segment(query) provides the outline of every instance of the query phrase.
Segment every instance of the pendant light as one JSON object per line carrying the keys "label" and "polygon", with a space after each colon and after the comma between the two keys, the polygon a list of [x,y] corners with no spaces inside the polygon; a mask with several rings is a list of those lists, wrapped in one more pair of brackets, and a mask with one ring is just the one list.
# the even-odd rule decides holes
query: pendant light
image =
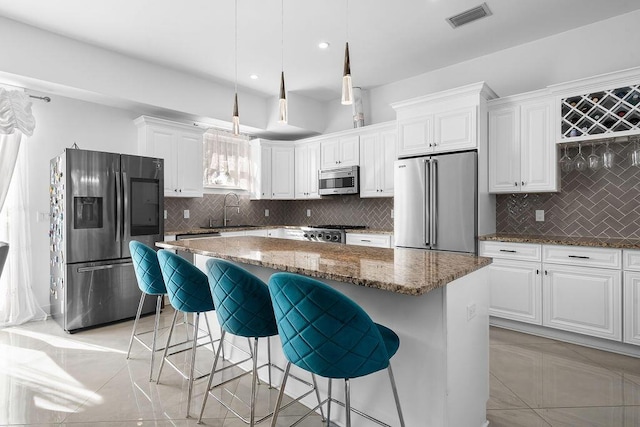
{"label": "pendant light", "polygon": [[284,0],[281,0],[281,75],[280,84],[279,103],[279,107],[278,122],[286,124],[288,121],[288,107],[287,103],[285,86],[284,73],[284,42],[283,44],[284,36]]}
{"label": "pendant light", "polygon": [[239,127],[240,125],[238,109],[237,83],[237,25],[238,27],[237,18],[237,0],[235,0],[234,21],[235,19],[235,43],[234,47],[235,51],[235,90],[233,111],[232,122],[232,129],[233,135],[239,135],[240,133]]}
{"label": "pendant light", "polygon": [[353,89],[352,85],[350,65],[349,48],[348,39],[349,35],[348,26],[349,22],[348,15],[348,0],[346,8],[347,9],[346,18],[346,31],[347,39],[345,47],[344,68],[343,74],[341,103],[344,105],[351,105],[353,102]]}

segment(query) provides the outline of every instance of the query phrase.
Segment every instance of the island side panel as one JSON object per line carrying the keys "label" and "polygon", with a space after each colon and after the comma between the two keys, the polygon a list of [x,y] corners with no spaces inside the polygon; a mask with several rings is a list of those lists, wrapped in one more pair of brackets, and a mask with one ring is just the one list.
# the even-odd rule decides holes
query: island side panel
{"label": "island side panel", "polygon": [[[446,308],[461,310],[459,306],[466,305],[465,298],[453,298],[450,294],[448,301],[450,308],[446,305],[444,288],[437,289],[421,296],[410,296],[328,280],[322,280],[352,298],[366,310],[375,322],[391,327],[400,336],[401,348],[391,361],[407,425],[455,426],[447,420],[452,417],[449,411],[460,411],[450,396],[447,402],[447,390],[451,391],[452,384],[448,382],[447,375],[451,375],[446,367],[457,365],[447,362],[448,355],[447,340],[456,339],[456,334],[452,334],[446,323]],[[364,378],[352,380],[352,405],[391,425],[397,425],[398,421],[387,373],[383,371]],[[245,264],[238,264],[266,281],[276,270]],[[488,365],[474,372],[475,378],[467,379],[462,386],[467,388],[469,381],[488,385]],[[286,362],[282,355],[279,341],[276,336],[272,341],[272,361],[283,367]],[[343,401],[343,381],[334,381],[333,395]],[[294,395],[304,390],[297,382],[290,382],[287,386],[288,394]],[[344,411],[338,405],[332,405],[332,412],[339,422],[344,421]],[[486,393],[481,393],[471,404],[473,408],[486,404]],[[488,340],[481,348],[467,353],[468,360],[475,358],[488,347]],[[446,286],[450,286],[465,278],[469,280],[465,288],[475,282],[476,272]],[[208,257],[197,255],[195,261],[202,270]],[[260,363],[266,362],[266,347],[261,346],[259,353]],[[322,395],[326,395],[327,385],[325,380],[320,380],[319,385]],[[360,426],[376,425],[357,416]],[[281,376],[274,370],[274,384],[280,384]],[[310,397],[302,402],[313,407],[314,399]],[[309,378],[304,372],[296,371],[303,380]],[[480,306],[481,298],[472,295],[473,300]],[[486,280],[486,275],[479,274],[477,280]],[[471,324],[480,323],[484,317],[477,315],[477,321]],[[266,381],[266,370],[260,376]],[[478,422],[471,425],[480,427],[483,423]]]}

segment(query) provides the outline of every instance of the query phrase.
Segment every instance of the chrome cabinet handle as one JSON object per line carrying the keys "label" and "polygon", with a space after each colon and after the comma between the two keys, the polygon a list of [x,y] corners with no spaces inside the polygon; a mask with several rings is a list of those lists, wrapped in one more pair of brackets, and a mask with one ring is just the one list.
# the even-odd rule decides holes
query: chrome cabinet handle
{"label": "chrome cabinet handle", "polygon": [[517,252],[516,250],[512,250],[500,249],[500,252],[514,253],[518,253]]}
{"label": "chrome cabinet handle", "polygon": [[80,273],[95,271],[102,270],[112,269],[118,267],[128,266],[132,266],[133,264],[132,262],[128,262],[126,263],[122,263],[105,265],[88,267],[81,267],[77,268],[77,272]]}
{"label": "chrome cabinet handle", "polygon": [[516,186],[517,188],[518,184],[517,182],[516,182],[514,182],[514,186]]}
{"label": "chrome cabinet handle", "polygon": [[568,255],[569,258],[584,259],[590,259],[590,257],[588,256],[582,256],[572,255]]}
{"label": "chrome cabinet handle", "polygon": [[521,185],[524,186],[525,184],[524,180],[523,182],[522,180]]}

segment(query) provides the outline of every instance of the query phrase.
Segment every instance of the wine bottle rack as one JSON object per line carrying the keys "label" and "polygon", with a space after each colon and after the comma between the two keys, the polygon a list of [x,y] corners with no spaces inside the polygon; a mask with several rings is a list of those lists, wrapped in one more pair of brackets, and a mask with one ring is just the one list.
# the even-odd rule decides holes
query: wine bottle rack
{"label": "wine bottle rack", "polygon": [[587,94],[562,98],[561,105],[562,120],[561,125],[561,135],[562,139],[590,136],[612,137],[614,133],[630,131],[640,131],[640,85],[632,85],[614,89],[595,92]]}

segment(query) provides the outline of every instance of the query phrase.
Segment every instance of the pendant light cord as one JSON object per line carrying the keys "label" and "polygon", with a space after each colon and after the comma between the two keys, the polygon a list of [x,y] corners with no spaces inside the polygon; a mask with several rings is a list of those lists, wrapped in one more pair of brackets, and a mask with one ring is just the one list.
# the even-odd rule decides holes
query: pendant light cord
{"label": "pendant light cord", "polygon": [[283,43],[284,37],[284,0],[281,0],[281,69],[283,72],[284,68],[284,41]]}
{"label": "pendant light cord", "polygon": [[346,0],[346,17],[345,15],[346,21],[346,38],[348,42],[349,36],[349,0]]}
{"label": "pendant light cord", "polygon": [[238,50],[237,51],[238,39],[238,31],[237,10],[237,0],[235,0],[234,16],[235,24],[235,43],[234,47],[235,51],[235,83],[234,88],[237,95],[237,83],[238,77],[237,79],[238,72],[237,74],[238,66],[237,56]]}

